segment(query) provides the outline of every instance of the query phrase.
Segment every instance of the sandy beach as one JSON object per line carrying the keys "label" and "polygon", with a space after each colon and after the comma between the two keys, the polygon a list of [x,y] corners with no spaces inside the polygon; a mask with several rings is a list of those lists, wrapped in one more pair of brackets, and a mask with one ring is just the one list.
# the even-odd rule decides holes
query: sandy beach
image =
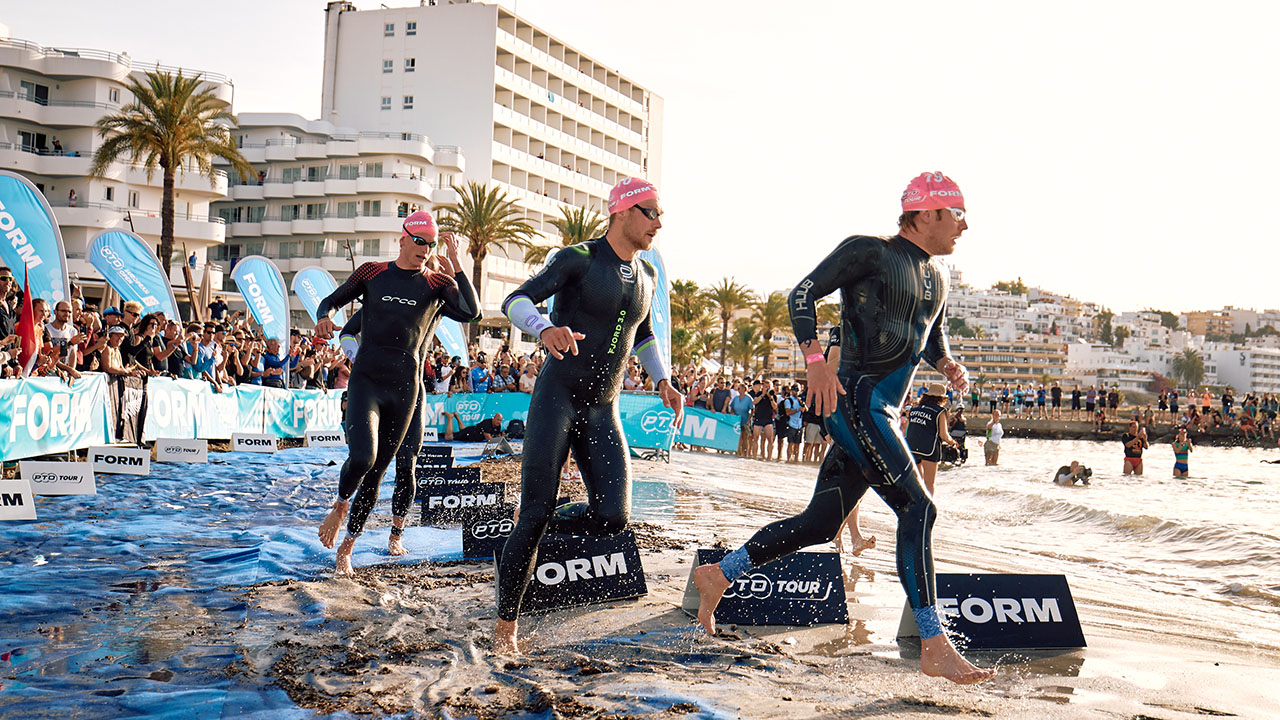
{"label": "sandy beach", "polygon": [[[521,619],[526,654],[519,660],[494,657],[489,650],[494,613],[491,563],[417,563],[363,567],[352,579],[328,576],[265,583],[242,591],[250,612],[229,638],[243,650],[229,671],[239,683],[280,686],[297,705],[324,713],[347,711],[357,715],[427,717],[782,718],[975,716],[1001,718],[1106,718],[1275,717],[1280,679],[1280,652],[1272,645],[1232,639],[1170,613],[1139,609],[1123,599],[1124,587],[1070,578],[1089,647],[1083,651],[1035,657],[1014,653],[974,654],[979,663],[1000,668],[995,681],[966,688],[921,675],[914,660],[902,654],[894,638],[903,602],[893,565],[893,519],[874,496],[864,506],[864,526],[880,538],[880,546],[844,563],[852,623],[848,627],[724,627],[717,638],[701,633],[680,606],[695,547],[741,543],[759,523],[801,508],[801,501],[773,496],[812,482],[813,468],[762,463],[703,453],[675,453],[671,464],[637,461],[634,468],[638,489],[651,484],[670,488],[675,501],[669,508],[637,506],[635,526],[649,587],[647,597]],[[942,519],[936,534],[940,572],[1038,572],[1034,558],[952,533]],[[513,461],[490,469],[486,476],[515,482]],[[724,490],[769,479],[782,490]]]}

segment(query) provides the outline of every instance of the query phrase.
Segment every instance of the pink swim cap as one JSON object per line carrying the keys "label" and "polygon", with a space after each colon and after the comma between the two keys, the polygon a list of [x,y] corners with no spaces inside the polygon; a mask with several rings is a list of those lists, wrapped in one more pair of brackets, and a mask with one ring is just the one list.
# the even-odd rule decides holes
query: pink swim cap
{"label": "pink swim cap", "polygon": [[425,210],[418,210],[409,215],[406,219],[403,225],[403,236],[432,237],[436,237],[438,232],[435,220],[429,212]]}
{"label": "pink swim cap", "polygon": [[952,207],[964,209],[964,200],[961,191],[954,182],[940,172],[923,173],[911,181],[902,195],[902,208],[904,212],[911,211],[934,210]]}
{"label": "pink swim cap", "polygon": [[648,199],[657,199],[657,192],[653,185],[647,181],[639,178],[626,178],[620,182],[611,190],[608,205],[608,215],[624,211],[641,202]]}

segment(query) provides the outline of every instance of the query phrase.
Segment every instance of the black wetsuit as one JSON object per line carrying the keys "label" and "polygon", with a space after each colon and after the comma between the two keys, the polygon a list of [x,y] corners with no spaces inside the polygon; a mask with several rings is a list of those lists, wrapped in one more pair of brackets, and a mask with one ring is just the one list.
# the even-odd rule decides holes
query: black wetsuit
{"label": "black wetsuit", "polygon": [[[554,532],[584,535],[607,535],[622,531],[628,522],[630,501],[629,450],[622,432],[617,402],[632,348],[653,338],[649,315],[657,275],[653,267],[643,260],[622,261],[603,238],[568,247],[556,254],[546,268],[507,297],[504,308],[525,297],[535,305],[555,294],[551,323],[585,334],[585,338],[577,341],[578,355],[565,354],[563,359],[548,358],[531,395],[524,445],[520,517],[505,545],[500,564],[498,612],[502,620],[515,621],[536,560],[537,546],[548,527]],[[586,487],[589,503],[555,508],[560,471],[572,448]]]}
{"label": "black wetsuit", "polygon": [[413,454],[421,443],[422,357],[440,314],[466,323],[479,317],[479,303],[464,273],[459,272],[451,279],[443,274],[402,269],[390,261],[361,265],[342,286],[320,302],[316,317],[329,317],[338,307],[363,296],[361,327],[362,343],[348,382],[346,428],[350,453],[340,472],[339,498],[352,501],[347,532],[357,537],[377,500],[380,481],[393,456],[399,451],[411,427],[417,426],[417,442],[409,444]]}
{"label": "black wetsuit", "polygon": [[842,347],[838,376],[847,394],[839,397],[837,409],[825,422],[835,443],[822,463],[811,503],[801,514],[774,523],[758,531],[744,546],[752,564],[757,567],[803,548],[832,540],[869,486],[898,514],[897,557],[899,576],[913,609],[934,605],[934,577],[930,538],[936,510],[923,485],[912,457],[898,429],[898,413],[921,359],[933,366],[950,353],[942,328],[949,273],[923,250],[899,235],[889,239],[856,235],[844,241],[791,291],[788,305],[797,342],[816,340],[816,303],[839,288],[843,302],[840,338]]}
{"label": "black wetsuit", "polygon": [[[423,401],[428,392],[424,387],[411,418],[409,427],[396,453],[395,482],[392,499],[392,513],[394,517],[407,518],[416,494],[416,465],[417,455],[423,439]],[[377,496],[375,492],[372,503],[353,503],[349,527],[354,526],[361,529],[374,508]],[[362,310],[357,310],[339,332],[340,337],[360,335],[362,324]],[[419,354],[424,359],[440,317],[438,313],[424,335]]]}

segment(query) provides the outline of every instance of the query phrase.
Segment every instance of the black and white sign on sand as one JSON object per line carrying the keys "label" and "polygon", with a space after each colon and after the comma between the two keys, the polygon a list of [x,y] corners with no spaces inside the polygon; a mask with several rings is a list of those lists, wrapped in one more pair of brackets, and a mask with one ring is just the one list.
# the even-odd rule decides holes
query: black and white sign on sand
{"label": "black and white sign on sand", "polygon": [[647,594],[647,587],[634,534],[629,530],[615,535],[595,537],[547,533],[539,544],[537,563],[522,604],[522,612],[542,612],[597,603],[638,597]]}
{"label": "black and white sign on sand", "polygon": [[500,554],[514,526],[513,518],[516,506],[511,503],[503,503],[498,505],[479,508],[465,514],[462,523],[463,540],[462,545],[464,557],[474,559],[491,559]]}
{"label": "black and white sign on sand", "polygon": [[[939,615],[956,645],[969,649],[996,650],[1022,649],[1073,649],[1087,646],[1065,575],[937,574],[936,579]],[[919,633],[910,609],[906,607],[897,633],[899,640],[918,640]]]}
{"label": "black and white sign on sand", "polygon": [[[718,623],[748,625],[785,625],[808,626],[822,624],[847,624],[849,619],[842,573],[838,554],[798,552],[763,566],[735,580],[716,608],[715,615]],[[699,605],[699,595],[693,581],[692,567],[681,607],[695,615]],[[698,549],[695,566],[719,562],[728,552],[722,549]]]}
{"label": "black and white sign on sand", "polygon": [[467,484],[448,484],[425,486],[420,487],[418,496],[422,504],[422,524],[432,526],[459,526],[468,512],[485,507],[495,507],[505,499],[505,485],[501,483],[469,483]]}

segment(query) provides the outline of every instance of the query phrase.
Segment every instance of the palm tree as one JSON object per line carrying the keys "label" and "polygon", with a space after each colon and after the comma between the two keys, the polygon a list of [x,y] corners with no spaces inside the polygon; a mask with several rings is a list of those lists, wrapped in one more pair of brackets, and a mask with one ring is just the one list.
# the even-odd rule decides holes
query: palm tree
{"label": "palm tree", "polygon": [[1186,348],[1182,354],[1175,357],[1172,362],[1171,371],[1172,375],[1190,387],[1198,386],[1203,379],[1205,371],[1202,358],[1194,349]]}
{"label": "palm tree", "polygon": [[834,302],[819,303],[816,311],[818,324],[821,327],[833,327],[839,325],[841,318],[841,304]]}
{"label": "palm tree", "polygon": [[695,281],[675,280],[672,283],[670,297],[671,312],[674,325],[691,324],[707,312],[707,301]]}
{"label": "palm tree", "polygon": [[772,345],[761,333],[755,323],[746,318],[740,318],[734,322],[734,328],[729,343],[729,357],[746,372],[750,372],[755,360],[763,356],[767,359],[772,349]]}
{"label": "palm tree", "polygon": [[535,265],[543,262],[552,249],[566,247],[593,239],[601,236],[606,226],[606,219],[595,212],[584,207],[569,208],[561,205],[560,210],[562,217],[551,221],[560,234],[560,245],[532,245],[524,254],[525,263]]}
{"label": "palm tree", "polygon": [[688,327],[680,326],[674,326],[671,333],[672,361],[676,369],[685,367],[694,360],[696,332]]}
{"label": "palm tree", "polygon": [[721,322],[720,362],[722,366],[726,362],[729,323],[734,313],[749,306],[753,299],[753,295],[749,289],[730,278],[724,278],[719,284],[708,289],[705,295],[715,310]]}
{"label": "palm tree", "polygon": [[[483,261],[495,247],[509,253],[512,246],[526,250],[534,244],[530,241],[537,234],[531,224],[523,217],[514,200],[508,199],[505,191],[498,188],[488,188],[479,182],[469,181],[465,190],[456,186],[451,186],[460,196],[459,205],[442,208],[438,223],[442,230],[456,233],[469,239],[468,252],[473,259],[471,280],[483,304],[482,286]],[[477,323],[470,326],[470,339],[474,341],[480,329]]]}
{"label": "palm tree", "polygon": [[167,272],[172,259],[174,239],[174,189],[176,174],[194,164],[200,174],[209,176],[211,187],[217,182],[212,163],[215,157],[225,159],[245,181],[254,174],[252,167],[239,151],[229,129],[234,120],[212,88],[201,89],[202,76],[148,71],[144,82],[130,76],[127,87],[134,98],[118,112],[102,116],[94,125],[104,142],[94,153],[89,175],[96,178],[104,177],[111,164],[126,158],[131,163],[144,165],[149,181],[158,166],[162,173],[161,238],[157,256]]}
{"label": "palm tree", "polygon": [[769,370],[773,347],[772,338],[775,331],[790,325],[788,303],[786,297],[780,292],[775,291],[763,300],[753,303],[752,314],[753,319],[761,335],[761,339],[767,344],[767,349],[764,354],[763,369],[767,374]]}

